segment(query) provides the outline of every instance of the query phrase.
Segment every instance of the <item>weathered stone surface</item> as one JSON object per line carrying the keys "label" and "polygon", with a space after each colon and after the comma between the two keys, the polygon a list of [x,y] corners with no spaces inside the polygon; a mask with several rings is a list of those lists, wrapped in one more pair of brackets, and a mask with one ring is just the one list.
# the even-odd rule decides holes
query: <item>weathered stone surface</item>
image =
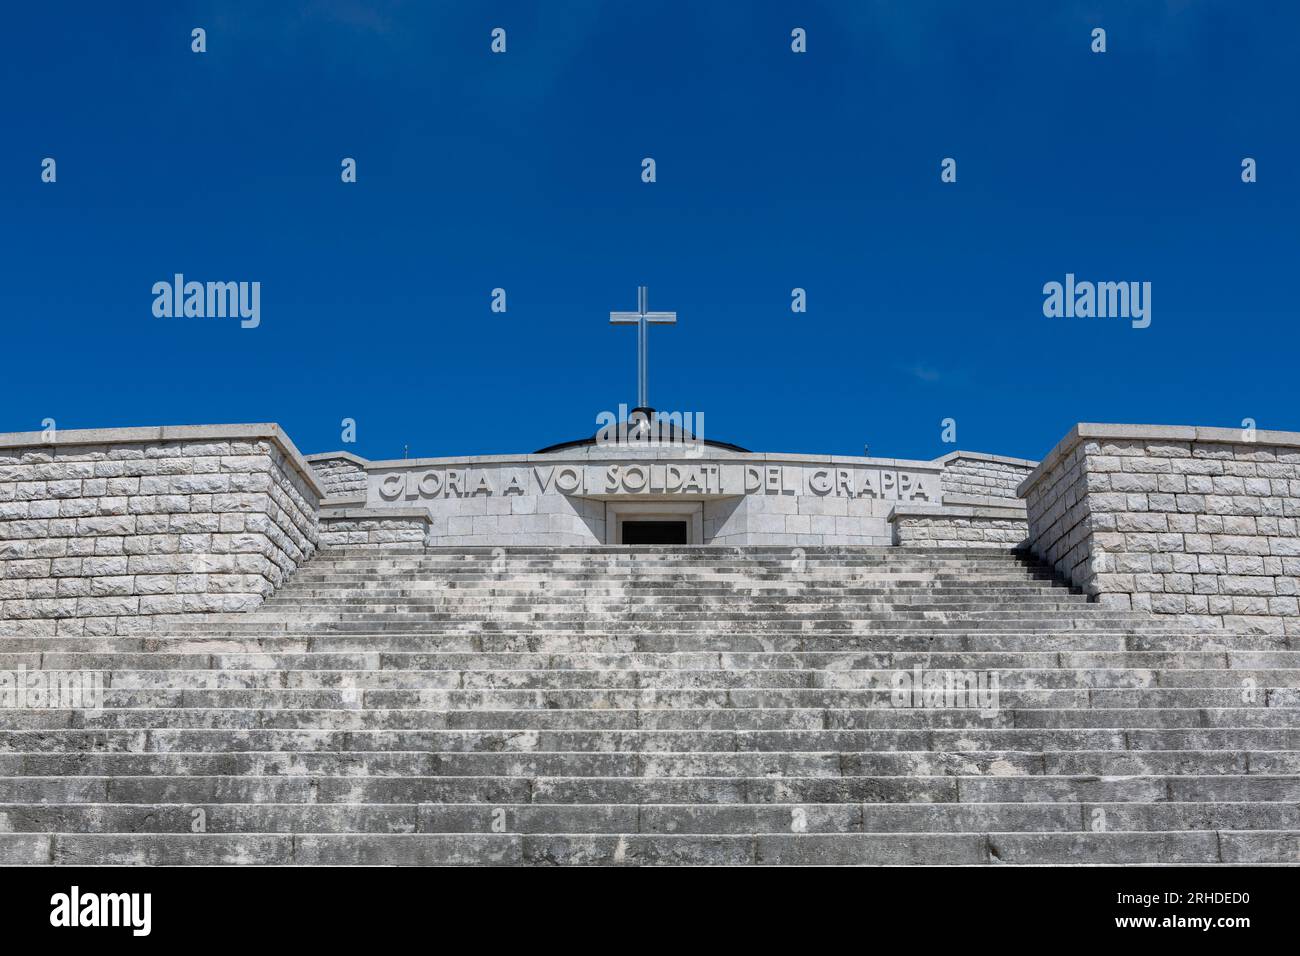
{"label": "weathered stone surface", "polygon": [[236,611],[256,606],[314,552],[318,543],[317,511],[322,491],[306,462],[275,425],[62,431],[51,442],[40,433],[0,434],[0,474],[12,479],[14,495],[0,513],[0,583],[0,631],[41,632],[46,621],[57,620],[59,634],[133,633],[155,615]]}
{"label": "weathered stone surface", "polygon": [[352,498],[358,496],[364,498],[367,487],[367,479],[365,469],[365,460],[346,452],[335,452],[307,456],[306,460],[313,470],[325,492],[326,498]]}
{"label": "weathered stone surface", "polygon": [[[498,865],[946,865],[1295,862],[1300,821],[1300,657],[1283,636],[1187,632],[1153,625],[1148,614],[1111,610],[1065,588],[1025,555],[990,549],[810,547],[793,557],[787,548],[428,548],[366,544],[322,550],[253,613],[221,614],[145,636],[0,636],[0,671],[101,671],[106,685],[102,708],[0,707],[0,862],[29,864]],[[999,677],[996,703],[897,700],[898,676],[948,672]],[[229,553],[208,577],[241,577],[244,554]],[[366,509],[328,507],[329,520],[367,522]],[[203,601],[208,591],[174,591],[137,600]]]}
{"label": "weathered stone surface", "polygon": [[[674,517],[693,523],[688,543],[723,545],[883,545],[894,541],[888,516],[895,503],[997,505],[1013,501],[1016,484],[1034,465],[1030,461],[959,451],[929,462],[835,456],[758,454],[705,448],[621,446],[615,448],[587,447],[523,456],[487,456],[370,462],[344,451],[315,455],[310,459],[334,502],[375,510],[423,508],[430,517],[424,540],[434,546],[588,545],[619,543],[620,514],[643,518]],[[380,543],[378,526],[337,529],[348,536],[332,539],[332,544]],[[952,535],[954,542],[979,541],[980,536]],[[414,540],[413,533],[395,540]]]}
{"label": "weathered stone surface", "polygon": [[425,544],[432,519],[426,509],[372,508],[359,507],[337,508],[325,507],[320,514],[320,547],[379,548],[400,544],[420,546]]}
{"label": "weathered stone surface", "polygon": [[1016,500],[1019,484],[1036,468],[1037,462],[1000,456],[958,451],[937,460],[943,465],[941,482],[945,503],[951,502],[954,497],[968,497]]}
{"label": "weathered stone surface", "polygon": [[986,548],[1015,549],[1025,547],[1028,530],[1026,512],[1020,507],[971,506],[947,504],[938,508],[899,504],[892,509],[888,519],[893,529],[893,543],[900,546],[954,548]]}
{"label": "weathered stone surface", "polygon": [[[780,455],[630,455],[648,481],[673,479],[667,465],[719,467],[684,497],[704,546],[604,547],[628,502],[682,504],[682,494],[637,492],[601,453],[368,463],[344,452],[302,460],[272,425],[97,433],[54,445],[18,435],[0,450],[0,694],[16,690],[15,674],[97,673],[104,688],[98,705],[49,706],[38,695],[0,706],[0,862],[30,864],[411,864],[620,865],[1295,863],[1300,822],[1300,653],[1287,629],[1300,619],[1299,437],[1262,432],[1253,445],[1221,430],[1081,426],[1024,481],[1024,506],[1010,492],[1034,463],[958,451],[933,462]],[[925,702],[927,673],[974,697]],[[1028,538],[1049,566],[1013,550]]]}
{"label": "weathered stone surface", "polygon": [[1152,426],[1078,425],[1019,488],[1027,503],[1031,549],[1073,582],[1109,606],[1149,612],[1191,625],[1280,634],[1300,633],[1292,600],[1300,591],[1300,433],[1259,432],[1250,437],[1235,430]]}

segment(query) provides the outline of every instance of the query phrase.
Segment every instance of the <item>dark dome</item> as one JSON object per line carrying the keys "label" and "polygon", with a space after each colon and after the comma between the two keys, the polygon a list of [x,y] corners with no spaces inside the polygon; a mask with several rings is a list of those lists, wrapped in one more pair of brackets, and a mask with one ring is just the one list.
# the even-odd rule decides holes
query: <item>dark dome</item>
{"label": "dark dome", "polygon": [[[748,449],[734,444],[705,438],[699,440],[689,431],[666,416],[656,419],[654,409],[634,409],[627,420],[620,421],[612,434],[602,438],[603,428],[591,436],[555,444],[536,450],[533,454],[547,454],[604,443],[613,446],[643,447],[660,443],[675,444],[698,443],[707,446],[735,452],[748,453]],[[653,429],[658,433],[651,439],[640,437],[648,427]]]}

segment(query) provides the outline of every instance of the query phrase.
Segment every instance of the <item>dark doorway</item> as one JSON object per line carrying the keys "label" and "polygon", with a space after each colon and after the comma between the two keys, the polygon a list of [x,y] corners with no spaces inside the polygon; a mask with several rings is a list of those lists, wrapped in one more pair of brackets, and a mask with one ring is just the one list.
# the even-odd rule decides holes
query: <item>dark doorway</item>
{"label": "dark doorway", "polygon": [[631,545],[661,544],[666,545],[683,545],[688,543],[687,522],[682,520],[624,520],[622,524],[622,544]]}

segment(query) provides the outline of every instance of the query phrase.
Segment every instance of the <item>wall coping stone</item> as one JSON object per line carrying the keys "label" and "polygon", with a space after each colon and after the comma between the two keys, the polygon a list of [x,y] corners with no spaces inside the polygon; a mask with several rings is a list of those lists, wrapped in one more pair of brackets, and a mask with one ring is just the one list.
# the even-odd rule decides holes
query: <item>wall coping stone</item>
{"label": "wall coping stone", "polygon": [[[518,463],[554,463],[571,459],[615,460],[624,451],[634,456],[658,449],[631,445],[608,447],[587,446],[545,454],[523,454],[448,456],[402,459],[370,460],[346,451],[315,453],[304,457],[307,462],[345,459],[365,469],[389,469],[403,467],[427,467],[443,465],[488,465]],[[741,453],[723,449],[706,448],[704,453],[695,457],[760,462],[778,462],[852,465],[862,467],[910,468],[920,470],[940,470],[955,459],[979,460],[1028,467],[1038,465],[1036,461],[978,452],[956,451],[931,460],[790,453]],[[668,446],[667,452],[680,452],[680,446]]]}
{"label": "wall coping stone", "polygon": [[399,459],[366,462],[365,468],[378,470],[409,467],[413,468],[458,465],[463,466],[513,464],[556,464],[572,460],[616,461],[646,456],[647,452],[663,451],[664,460],[725,460],[743,463],[803,463],[829,465],[836,464],[892,468],[902,467],[917,470],[940,470],[941,466],[932,461],[802,454],[742,453],[709,448],[702,454],[688,456],[680,445],[664,449],[650,447],[618,446],[598,449],[590,447],[549,454],[452,456],[444,457]]}
{"label": "wall coping stone", "polygon": [[58,429],[52,442],[42,431],[0,433],[0,448],[58,448],[62,446],[133,444],[179,441],[197,442],[248,439],[266,439],[275,444],[320,499],[326,496],[325,490],[308,463],[282,428],[274,423],[191,425],[87,429]]}
{"label": "wall coping stone", "polygon": [[1027,503],[1022,499],[1013,499],[1002,497],[974,495],[966,495],[954,493],[945,493],[943,497],[943,505],[948,506],[988,507],[1014,510],[1023,516],[1027,513]]}
{"label": "wall coping stone", "polygon": [[310,463],[321,462],[335,460],[346,460],[363,468],[370,463],[368,459],[363,458],[352,453],[344,451],[335,451],[337,452],[317,453],[304,456],[305,460]]}
{"label": "wall coping stone", "polygon": [[322,520],[357,520],[361,519],[390,520],[415,519],[423,521],[427,524],[432,522],[432,517],[428,510],[423,508],[381,508],[349,507],[341,508],[325,506],[321,511],[320,516]]}
{"label": "wall coping stone", "polygon": [[940,464],[945,466],[956,460],[969,460],[982,461],[1033,468],[1038,465],[1039,461],[986,453],[957,450],[933,460],[932,464]]}
{"label": "wall coping stone", "polygon": [[899,518],[911,517],[972,518],[982,518],[1010,520],[1025,520],[1025,509],[1014,505],[1003,506],[942,505],[938,506],[901,503],[893,506],[886,520],[892,522]]}
{"label": "wall coping stone", "polygon": [[364,495],[357,495],[355,496],[342,496],[326,498],[321,501],[321,508],[337,510],[341,508],[358,508],[365,507],[367,499]]}
{"label": "wall coping stone", "polygon": [[1254,442],[1248,442],[1243,439],[1241,429],[1199,426],[1138,425],[1127,424],[1077,423],[1042,460],[1031,474],[1026,477],[1017,488],[1017,497],[1026,498],[1029,490],[1048,473],[1081,442],[1092,439],[1103,440],[1145,440],[1171,442],[1200,442],[1221,444],[1300,447],[1300,432],[1272,431],[1256,430]]}

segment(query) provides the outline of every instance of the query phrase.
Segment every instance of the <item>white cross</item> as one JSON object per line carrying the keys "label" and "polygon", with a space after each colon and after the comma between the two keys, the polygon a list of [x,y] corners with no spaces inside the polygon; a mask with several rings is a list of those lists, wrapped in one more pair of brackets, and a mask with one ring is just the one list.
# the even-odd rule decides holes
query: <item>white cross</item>
{"label": "white cross", "polygon": [[638,408],[649,408],[648,397],[648,325],[652,323],[657,324],[676,324],[676,312],[648,312],[647,307],[647,288],[642,286],[638,288],[638,312],[610,312],[610,324],[634,324],[638,326]]}

